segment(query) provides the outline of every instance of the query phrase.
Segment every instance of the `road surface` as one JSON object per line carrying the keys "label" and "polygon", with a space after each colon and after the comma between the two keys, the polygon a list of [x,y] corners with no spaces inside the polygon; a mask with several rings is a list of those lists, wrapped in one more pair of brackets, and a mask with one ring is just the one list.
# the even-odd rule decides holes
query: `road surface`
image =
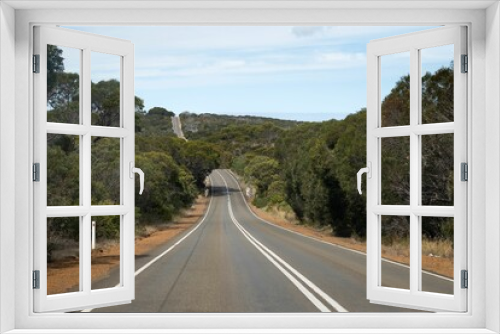
{"label": "road surface", "polygon": [[172,119],[172,124],[174,133],[176,134],[178,138],[181,138],[187,140],[183,134],[181,122],[179,116],[173,116]]}
{"label": "road surface", "polygon": [[[136,276],[136,299],[130,304],[90,310],[94,312],[321,312],[405,312],[410,310],[373,304],[366,300],[366,255],[311,239],[261,221],[251,213],[233,176],[227,170],[218,170],[211,173],[212,191],[211,202],[204,218],[200,223],[149,254],[136,259],[136,270],[141,268],[178,241],[183,240],[156,261]],[[383,271],[390,278],[386,281],[394,286],[408,287],[409,268],[383,261]],[[452,282],[432,275],[424,275],[427,285],[442,291],[452,291]],[[102,281],[92,286],[110,286],[109,281]],[[109,279],[117,281],[118,273],[113,273]]]}

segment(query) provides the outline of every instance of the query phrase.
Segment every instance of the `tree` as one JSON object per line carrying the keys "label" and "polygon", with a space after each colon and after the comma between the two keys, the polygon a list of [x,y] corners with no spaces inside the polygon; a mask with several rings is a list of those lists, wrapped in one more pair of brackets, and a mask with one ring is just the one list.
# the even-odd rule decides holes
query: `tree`
{"label": "tree", "polygon": [[248,162],[244,170],[244,174],[245,178],[251,182],[256,185],[258,192],[265,195],[269,187],[273,182],[278,180],[279,176],[279,164],[277,160],[264,156],[256,156]]}
{"label": "tree", "polygon": [[450,67],[443,67],[439,69],[434,73],[428,72],[422,77],[422,122],[425,124],[431,123],[452,122],[454,119],[453,113],[454,95],[454,75],[453,64],[450,64]]}
{"label": "tree", "polygon": [[52,45],[48,45],[47,48],[47,91],[49,95],[55,87],[57,74],[64,72],[64,59],[62,56],[63,51],[56,46]]}
{"label": "tree", "polygon": [[120,138],[106,138],[100,137],[100,140],[93,140],[91,145],[91,161],[92,165],[91,172],[91,189],[92,205],[120,205]]}
{"label": "tree", "polygon": [[138,113],[143,114],[145,113],[144,106],[144,100],[142,98],[135,96],[135,112]]}
{"label": "tree", "polygon": [[52,134],[47,134],[47,206],[64,206],[79,205],[79,196],[80,192],[79,179],[79,137],[75,136]]}
{"label": "tree", "polygon": [[47,102],[48,106],[47,121],[52,122],[78,124],[80,115],[79,90],[79,75],[75,73],[66,73],[62,72],[60,73],[54,73],[51,77],[53,87],[47,93]]}
{"label": "tree", "polygon": [[194,179],[189,171],[182,167],[176,164],[174,160],[166,153],[156,152],[151,152],[139,153],[136,157],[136,163],[144,172],[148,177],[148,181],[141,196],[136,196],[136,205],[139,209],[141,216],[146,218],[151,221],[159,221],[164,222],[170,220],[175,213],[181,208],[189,206],[195,198],[197,192]]}
{"label": "tree", "polygon": [[219,167],[221,153],[218,147],[210,143],[202,141],[190,141],[186,142],[182,140],[182,151],[180,157],[181,164],[185,166],[190,171],[194,178],[196,184],[199,188],[203,188],[205,179],[213,170]]}
{"label": "tree", "polygon": [[113,79],[91,84],[91,95],[92,99],[91,103],[92,119],[92,124],[95,125],[120,127],[120,81]]}
{"label": "tree", "polygon": [[166,108],[160,107],[154,107],[150,109],[149,110],[147,114],[149,115],[147,116],[158,115],[172,117],[176,116],[174,115],[176,114],[171,111],[167,110]]}
{"label": "tree", "polygon": [[410,76],[407,75],[402,77],[396,82],[395,87],[391,90],[390,94],[386,96],[382,102],[381,111],[381,123],[383,127],[409,125],[410,123]]}
{"label": "tree", "polygon": [[299,219],[305,222],[322,225],[330,225],[336,234],[344,233],[340,228],[344,220],[345,212],[343,193],[333,169],[333,151],[341,131],[340,122],[334,121],[321,123],[300,125],[296,128],[288,130],[286,134],[277,142],[276,156],[281,165],[282,171],[281,175],[285,184],[286,199]]}
{"label": "tree", "polygon": [[360,237],[364,237],[366,233],[366,192],[359,196],[356,186],[356,174],[359,169],[366,166],[366,109],[362,109],[356,113],[347,116],[341,123],[343,131],[337,141],[333,150],[333,155],[332,166],[342,192],[343,204],[345,209],[345,214],[344,219],[339,220],[336,229],[338,235],[343,236],[349,236],[353,233]]}

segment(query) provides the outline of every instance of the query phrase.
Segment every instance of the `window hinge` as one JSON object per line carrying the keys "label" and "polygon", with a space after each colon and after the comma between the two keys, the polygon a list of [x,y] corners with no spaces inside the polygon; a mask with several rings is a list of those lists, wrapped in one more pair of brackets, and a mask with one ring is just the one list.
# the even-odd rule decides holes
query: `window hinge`
{"label": "window hinge", "polygon": [[40,181],[40,164],[38,163],[34,163],[33,166],[33,181],[38,182]]}
{"label": "window hinge", "polygon": [[468,164],[466,163],[461,163],[461,181],[468,181]]}
{"label": "window hinge", "polygon": [[468,287],[468,271],[466,270],[461,270],[461,288],[463,289],[467,289]]}
{"label": "window hinge", "polygon": [[40,73],[40,55],[36,54],[34,54],[33,57],[33,73]]}
{"label": "window hinge", "polygon": [[32,279],[33,281],[32,285],[33,289],[40,289],[40,271],[38,270],[34,270]]}
{"label": "window hinge", "polygon": [[462,56],[461,54],[461,73],[468,73],[468,55],[463,54]]}

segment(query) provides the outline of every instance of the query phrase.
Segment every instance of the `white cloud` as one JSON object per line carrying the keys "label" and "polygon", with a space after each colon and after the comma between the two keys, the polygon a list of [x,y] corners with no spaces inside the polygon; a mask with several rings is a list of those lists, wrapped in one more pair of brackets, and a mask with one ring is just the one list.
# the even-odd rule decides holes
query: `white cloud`
{"label": "white cloud", "polygon": [[299,38],[308,37],[309,37],[323,33],[325,31],[325,27],[321,26],[296,26],[292,28],[292,34]]}
{"label": "white cloud", "polygon": [[[279,54],[273,56],[232,58],[219,56],[193,58],[191,63],[175,68],[156,68],[158,69],[136,67],[136,83],[138,88],[159,90],[168,88],[209,87],[224,85],[234,86],[272,82],[278,84],[292,80],[302,81],[306,78],[318,78],[318,72],[324,74],[335,71],[357,68],[361,69],[365,66],[366,56],[362,53],[334,52],[330,53],[317,53],[292,57]],[[340,73],[336,71],[335,76],[339,77]]]}
{"label": "white cloud", "polygon": [[353,65],[355,66],[364,65],[366,60],[366,53],[356,52],[352,53],[346,52],[332,52],[330,53],[324,53],[320,54],[317,58],[319,62],[328,63],[333,63],[340,64],[343,66],[347,66],[351,67]]}

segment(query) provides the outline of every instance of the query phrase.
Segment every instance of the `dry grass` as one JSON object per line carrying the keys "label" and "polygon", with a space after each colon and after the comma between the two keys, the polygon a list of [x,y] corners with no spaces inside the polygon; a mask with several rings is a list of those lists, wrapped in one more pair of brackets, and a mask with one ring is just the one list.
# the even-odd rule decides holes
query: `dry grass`
{"label": "dry grass", "polygon": [[440,239],[442,240],[436,240],[422,239],[422,254],[432,257],[440,257],[452,259],[454,258],[453,242],[450,240]]}
{"label": "dry grass", "polygon": [[[135,244],[135,255],[144,255],[161,245],[192,226],[198,222],[204,214],[208,206],[209,199],[199,195],[191,209],[185,210],[170,223],[160,226],[156,226],[146,227],[142,236],[136,237]],[[55,261],[48,264],[47,281],[47,291],[48,295],[77,291],[79,283],[79,260],[78,256],[61,257]],[[118,242],[110,241],[97,245],[97,249],[92,251],[92,281],[96,281],[107,277],[112,269],[119,265],[120,246]]]}

